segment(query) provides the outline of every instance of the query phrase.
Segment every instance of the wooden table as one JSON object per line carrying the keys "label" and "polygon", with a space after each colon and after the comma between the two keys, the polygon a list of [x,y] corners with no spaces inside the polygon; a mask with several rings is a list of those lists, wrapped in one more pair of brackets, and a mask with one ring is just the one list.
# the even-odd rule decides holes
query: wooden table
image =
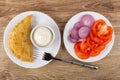
{"label": "wooden table", "polygon": [[[0,0],[0,80],[120,80],[120,61],[119,63],[120,57],[120,0],[67,0],[69,1],[65,0]],[[100,69],[98,70],[94,70],[78,66],[65,63],[61,62],[53,61],[49,64],[41,68],[35,69],[26,69],[19,66],[13,63],[7,56],[3,47],[3,37],[4,31],[9,21],[15,16],[20,13],[25,11],[29,11],[30,10],[40,11],[45,13],[52,17],[57,23],[59,27],[61,33],[61,37],[63,37],[63,32],[66,22],[74,15],[79,12],[84,11],[95,11],[100,13],[107,17],[109,19],[113,26],[115,31],[115,36],[116,36],[114,45],[110,53],[105,58],[101,60],[90,64],[100,66]],[[66,50],[62,40],[61,45],[61,47],[57,56],[57,57],[66,59],[74,61],[77,61],[71,57]]]}

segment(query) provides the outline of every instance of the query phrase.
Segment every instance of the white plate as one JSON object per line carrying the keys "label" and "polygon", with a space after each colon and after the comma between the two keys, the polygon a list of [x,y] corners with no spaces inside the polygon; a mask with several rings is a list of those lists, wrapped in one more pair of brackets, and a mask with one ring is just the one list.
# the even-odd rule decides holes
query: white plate
{"label": "white plate", "polygon": [[[35,11],[26,11],[28,12],[24,12],[16,16],[10,21],[5,30],[4,35],[4,41],[3,39],[4,43],[4,47],[7,54],[12,61],[18,65],[26,68],[38,68],[43,66],[49,63],[51,61],[45,61],[41,59],[42,57],[43,56],[39,55],[38,56],[33,63],[25,62],[23,62],[18,59],[13,55],[8,46],[8,41],[9,35],[14,26],[24,18],[28,15],[33,14],[32,24],[32,28],[33,27],[39,24],[51,26],[51,27],[53,30],[55,34],[55,38],[54,41],[49,47],[42,49],[39,50],[39,53],[36,54],[42,54],[45,52],[48,52],[52,54],[54,56],[56,56],[60,47],[61,42],[61,38],[59,29],[57,25],[53,19],[47,15],[41,12]],[[36,53],[34,50],[35,55]],[[33,49],[36,50],[36,48]]]}
{"label": "white plate", "polygon": [[96,12],[87,11],[85,12],[81,12],[72,17],[67,23],[65,27],[63,36],[65,47],[71,56],[80,61],[87,62],[94,62],[99,60],[105,57],[110,51],[111,50],[114,43],[114,38],[115,36],[113,32],[112,39],[109,43],[110,44],[107,44],[105,49],[102,51],[101,52],[98,56],[94,57],[90,57],[90,58],[84,60],[77,57],[74,51],[73,46],[74,48],[74,43],[69,42],[68,37],[70,31],[73,27],[73,26],[76,22],[80,20],[81,16],[85,15],[83,14],[88,14],[92,15],[95,19],[96,20],[101,19],[106,20],[104,21],[108,24],[106,25],[112,26],[108,19],[106,18],[102,15]]}

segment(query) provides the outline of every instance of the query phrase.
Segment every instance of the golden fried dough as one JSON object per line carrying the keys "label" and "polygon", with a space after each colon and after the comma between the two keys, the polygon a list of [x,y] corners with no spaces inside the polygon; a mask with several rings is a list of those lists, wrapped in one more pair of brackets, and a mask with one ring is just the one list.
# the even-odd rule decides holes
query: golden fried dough
{"label": "golden fried dough", "polygon": [[29,15],[26,17],[17,24],[13,29],[10,34],[8,42],[9,42],[9,47],[12,52],[14,55],[16,57],[22,61],[28,62],[32,62],[34,60],[33,53],[33,46],[30,40],[31,25],[32,21],[32,15]]}

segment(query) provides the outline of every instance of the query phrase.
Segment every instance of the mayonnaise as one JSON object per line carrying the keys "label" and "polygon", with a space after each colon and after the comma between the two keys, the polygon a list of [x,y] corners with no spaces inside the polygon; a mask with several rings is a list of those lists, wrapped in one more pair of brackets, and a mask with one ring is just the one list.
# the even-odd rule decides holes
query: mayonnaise
{"label": "mayonnaise", "polygon": [[53,38],[53,35],[50,29],[46,27],[42,26],[40,27],[39,27],[34,31],[33,38],[36,44],[43,47],[49,45],[51,42]]}

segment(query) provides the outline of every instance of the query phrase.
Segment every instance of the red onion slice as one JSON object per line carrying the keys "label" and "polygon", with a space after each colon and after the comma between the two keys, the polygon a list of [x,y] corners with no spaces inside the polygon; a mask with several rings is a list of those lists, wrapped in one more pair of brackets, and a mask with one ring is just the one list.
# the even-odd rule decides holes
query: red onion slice
{"label": "red onion slice", "polygon": [[68,37],[69,40],[74,43],[78,41],[79,39],[78,31],[74,28],[73,27]]}
{"label": "red onion slice", "polygon": [[74,29],[78,30],[80,27],[80,22],[76,22],[73,27]]}
{"label": "red onion slice", "polygon": [[80,21],[80,25],[83,26],[83,25],[87,26],[91,28],[95,21],[95,19],[93,18],[94,17],[88,14],[86,14],[82,16]]}
{"label": "red onion slice", "polygon": [[73,43],[76,43],[78,40],[78,38],[72,38],[70,34],[68,37],[68,40]]}
{"label": "red onion slice", "polygon": [[75,39],[75,38],[79,38],[78,32],[79,31],[74,28],[73,27],[70,33],[71,37]]}
{"label": "red onion slice", "polygon": [[85,39],[87,37],[88,37],[89,34],[91,29],[90,28],[86,26],[82,26],[78,31],[78,34],[80,38]]}

